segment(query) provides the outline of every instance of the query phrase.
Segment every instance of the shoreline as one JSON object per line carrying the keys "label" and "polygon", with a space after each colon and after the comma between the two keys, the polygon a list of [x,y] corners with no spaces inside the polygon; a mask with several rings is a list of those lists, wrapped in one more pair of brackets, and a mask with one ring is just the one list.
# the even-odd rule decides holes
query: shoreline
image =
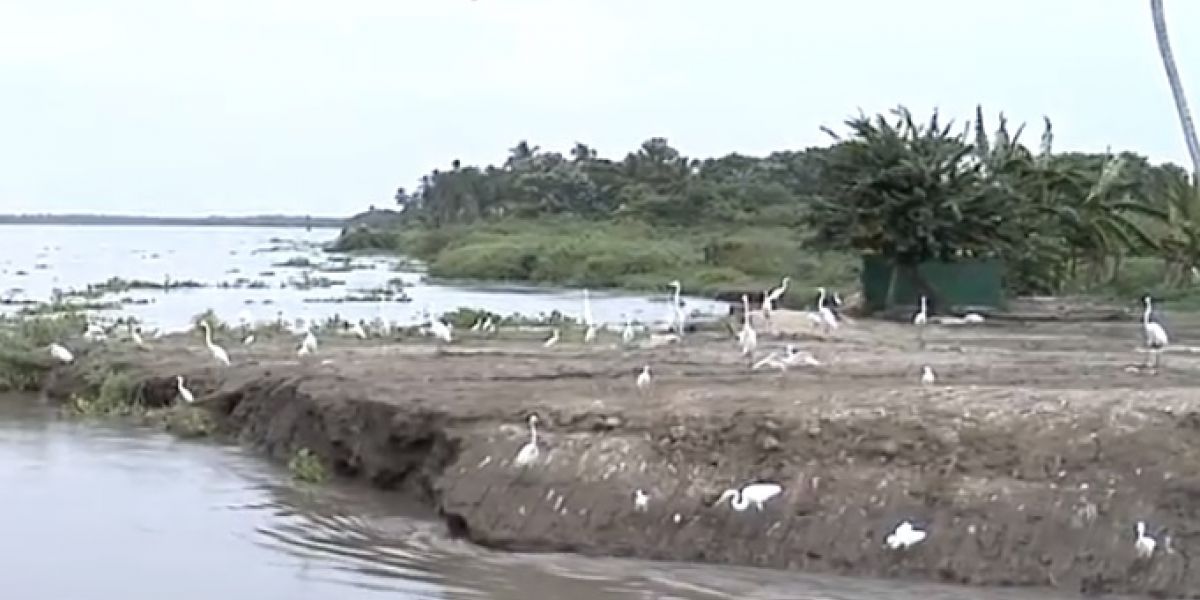
{"label": "shoreline", "polygon": [[[1200,492],[1200,449],[1191,441],[1200,416],[1200,360],[1174,353],[1158,376],[1126,370],[1141,357],[1129,352],[1131,324],[1031,324],[928,328],[925,349],[917,349],[911,327],[863,321],[824,340],[778,313],[779,337],[761,334],[762,351],[791,341],[818,355],[824,367],[750,373],[729,339],[713,333],[694,334],[678,345],[621,349],[608,334],[594,346],[571,343],[543,349],[540,332],[508,331],[502,339],[465,338],[440,351],[428,342],[323,340],[320,354],[303,364],[295,357],[290,336],[247,350],[225,340],[235,365],[218,369],[194,334],[152,341],[153,353],[123,347],[79,353],[77,364],[52,370],[43,391],[59,401],[79,390],[80,373],[127,364],[147,405],[172,404],[176,374],[182,374],[223,435],[284,462],[301,447],[311,449],[334,474],[404,494],[438,511],[452,533],[488,548],[702,562],[984,586],[1038,586],[1085,593],[1182,594],[1200,588],[1200,574],[1185,568],[1200,541],[1187,533],[1200,524],[1190,499]],[[712,505],[723,489],[756,480],[779,482],[785,490],[760,512]],[[541,456],[533,468],[516,469],[511,460],[526,438],[525,417],[533,411],[541,419]],[[906,552],[884,549],[884,537],[904,518],[927,528],[929,539]],[[1134,557],[1133,522],[1146,520],[1161,549],[1149,562]],[[641,364],[652,364],[656,379],[650,394],[638,394],[632,382]],[[920,364],[932,364],[943,381],[932,387],[915,383]],[[650,494],[648,511],[634,509],[635,488]]]}

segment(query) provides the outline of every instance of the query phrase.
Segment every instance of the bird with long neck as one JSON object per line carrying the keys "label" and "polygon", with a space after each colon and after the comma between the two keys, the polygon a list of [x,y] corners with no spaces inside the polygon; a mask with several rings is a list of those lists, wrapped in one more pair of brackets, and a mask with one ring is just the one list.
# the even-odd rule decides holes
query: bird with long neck
{"label": "bird with long neck", "polygon": [[924,332],[924,328],[928,320],[928,308],[926,296],[922,295],[919,301],[920,306],[919,310],[913,317],[912,322],[917,328],[918,341],[921,348],[925,348]]}
{"label": "bird with long neck", "polygon": [[205,333],[205,342],[208,349],[214,358],[219,362],[225,366],[230,366],[231,362],[227,352],[220,346],[215,344],[212,339],[211,327],[207,321],[203,320],[199,322]]}
{"label": "bird with long neck", "polygon": [[739,337],[739,341],[742,353],[749,361],[753,366],[754,358],[754,353],[757,347],[757,334],[752,325],[750,314],[750,302],[747,294],[742,294],[743,308],[743,325]]}
{"label": "bird with long neck", "polygon": [[535,461],[539,454],[538,442],[536,426],[538,419],[537,415],[530,415],[528,422],[530,433],[530,438],[528,442],[520,448],[514,460],[514,464],[519,467],[523,467],[527,466]]}
{"label": "bird with long neck", "polygon": [[685,320],[686,316],[683,311],[681,299],[681,283],[677,280],[673,280],[669,285],[674,288],[671,306],[673,313],[673,320],[677,329],[677,334],[682,338],[684,334],[685,326]]}
{"label": "bird with long neck", "polygon": [[826,304],[827,293],[825,287],[818,287],[819,294],[817,304],[817,312],[821,323],[826,332],[837,328],[839,323],[836,316],[830,308]]}
{"label": "bird with long neck", "polygon": [[[1160,366],[1161,358],[1161,353],[1169,343],[1169,337],[1162,325],[1152,320],[1152,298],[1148,295],[1143,298],[1145,307],[1142,320],[1145,343],[1153,363],[1152,368],[1156,369]],[[1146,367],[1150,367],[1149,360]]]}

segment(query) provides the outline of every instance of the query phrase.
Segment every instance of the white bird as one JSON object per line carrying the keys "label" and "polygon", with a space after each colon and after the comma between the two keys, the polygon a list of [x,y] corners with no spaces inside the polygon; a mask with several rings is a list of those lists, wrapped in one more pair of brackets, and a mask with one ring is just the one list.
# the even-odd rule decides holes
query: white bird
{"label": "white bird", "polygon": [[496,331],[496,327],[491,316],[488,316],[483,323],[481,330],[484,333],[493,333]]}
{"label": "white bird", "polygon": [[536,426],[539,418],[535,415],[530,415],[528,422],[530,430],[530,441],[521,447],[514,460],[514,464],[519,467],[525,467],[532,463],[538,458],[539,450],[537,443],[537,433]]}
{"label": "white bird", "polygon": [[220,346],[213,343],[211,335],[211,327],[207,321],[202,320],[200,323],[205,332],[205,343],[212,356],[219,362],[226,366],[230,366],[231,362],[228,354],[225,349]]}
{"label": "white bird", "polygon": [[928,365],[924,365],[922,369],[922,373],[919,381],[924,385],[931,385],[935,383],[936,377],[932,367]]}
{"label": "white bird", "polygon": [[1135,546],[1135,551],[1138,557],[1142,559],[1147,559],[1152,556],[1157,546],[1157,542],[1153,537],[1146,535],[1146,526],[1144,521],[1138,521],[1135,526],[1136,535]]}
{"label": "white bird", "polygon": [[778,354],[774,352],[771,352],[765,357],[752,365],[752,370],[758,370],[767,367],[772,367],[780,370],[781,371],[786,371],[789,365],[784,359],[780,358]]}
{"label": "white bird", "polygon": [[769,291],[764,298],[764,304],[768,303],[773,306],[784,294],[790,281],[790,277],[785,276],[782,279],[780,286]]}
{"label": "white bird", "polygon": [[194,403],[195,399],[194,395],[184,384],[184,378],[181,376],[177,376],[177,381],[178,395],[185,403],[190,404]]}
{"label": "white bird", "polygon": [[305,336],[298,350],[297,354],[300,356],[304,356],[317,353],[318,349],[318,341],[311,328],[306,331]]}
{"label": "white bird", "polygon": [[759,511],[763,510],[765,502],[782,493],[782,486],[775,483],[756,483],[744,486],[740,491],[732,488],[725,490],[714,504],[714,506],[721,504],[726,498],[730,498],[730,504],[733,509],[740,512],[746,510],[752,502]]}
{"label": "white bird", "polygon": [[636,489],[633,494],[635,511],[643,512],[648,509],[649,496],[641,489]]}
{"label": "white bird", "polygon": [[1143,314],[1143,329],[1146,347],[1149,349],[1153,358],[1155,368],[1158,366],[1160,354],[1170,342],[1166,331],[1160,324],[1151,320],[1152,312],[1152,298],[1148,295],[1143,298],[1145,306]]}
{"label": "white bird", "polygon": [[586,288],[582,290],[583,297],[583,306],[582,319],[584,325],[590,328],[595,326],[596,322],[593,315],[590,301],[589,292]]}
{"label": "white bird", "polygon": [[89,341],[102,342],[107,339],[107,335],[103,328],[96,324],[89,324],[86,328],[84,335]]}
{"label": "white bird", "polygon": [[363,326],[361,321],[354,324],[349,328],[349,332],[356,337],[363,340],[367,339],[367,334]]}
{"label": "white bird", "polygon": [[597,331],[597,327],[594,325],[588,325],[585,331],[584,340],[585,343],[590,343],[594,341],[596,336]]}
{"label": "white bird", "polygon": [[652,382],[650,369],[650,365],[645,365],[636,379],[636,386],[639,391],[643,391],[650,386]]}
{"label": "white bird", "polygon": [[546,339],[543,344],[543,347],[549,348],[557,344],[560,338],[560,332],[558,328],[554,328],[549,338]]}
{"label": "white bird", "polygon": [[61,362],[69,364],[74,361],[74,356],[67,348],[57,343],[51,343],[49,346],[49,351],[52,357]]}
{"label": "white bird", "polygon": [[742,355],[752,360],[755,351],[757,347],[757,334],[752,325],[750,315],[750,304],[748,295],[743,294],[742,297],[744,312],[743,326],[739,334],[739,342],[741,349]]}
{"label": "white bird", "polygon": [[252,345],[255,341],[255,335],[252,333],[246,336],[242,341],[243,346],[247,346]]}
{"label": "white bird", "polygon": [[973,313],[968,313],[963,316],[963,322],[970,324],[979,324],[984,322],[985,320],[984,316],[978,313],[971,312]]}
{"label": "white bird", "polygon": [[907,520],[900,523],[891,534],[888,535],[885,542],[888,547],[894,550],[909,548],[925,540],[927,533],[922,530],[915,529],[911,523]]}
{"label": "white bird", "polygon": [[674,288],[671,307],[673,312],[673,321],[676,328],[676,332],[681,338],[684,334],[686,316],[682,308],[681,295],[681,284],[678,280],[674,280],[668,284]]}
{"label": "white bird", "polygon": [[429,332],[441,341],[445,343],[451,343],[452,339],[452,330],[450,326],[439,319],[433,319],[430,324]]}
{"label": "white bird", "polygon": [[912,321],[913,325],[918,326],[923,326],[927,324],[928,319],[927,300],[926,296],[920,296],[920,310],[914,314]]}
{"label": "white bird", "polygon": [[796,349],[795,345],[788,343],[785,349],[786,351],[784,359],[788,365],[802,363],[808,366],[820,366],[823,364],[814,356],[808,352],[802,352]]}
{"label": "white bird", "polygon": [[478,317],[473,324],[470,329],[473,332],[480,332],[483,326],[484,320],[482,317]]}
{"label": "white bird", "polygon": [[818,288],[819,293],[817,313],[821,320],[821,324],[827,332],[838,328],[839,324],[837,317],[829,307],[824,305],[827,295],[825,287]]}
{"label": "white bird", "polygon": [[636,336],[636,334],[629,319],[626,316],[624,327],[622,331],[622,343],[626,345],[632,344]]}
{"label": "white bird", "polygon": [[145,348],[145,341],[141,335],[131,322],[127,325],[130,338],[133,342],[138,348]]}

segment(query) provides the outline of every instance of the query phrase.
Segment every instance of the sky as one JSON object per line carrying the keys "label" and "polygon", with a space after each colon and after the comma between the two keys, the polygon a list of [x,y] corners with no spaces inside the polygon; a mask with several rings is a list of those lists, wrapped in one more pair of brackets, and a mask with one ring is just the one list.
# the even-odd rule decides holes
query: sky
{"label": "sky", "polygon": [[[0,0],[0,213],[99,213],[181,215],[289,213],[340,216],[390,204],[396,186],[414,187],[420,176],[457,158],[468,164],[500,163],[518,140],[565,153],[578,140],[618,159],[649,137],[665,137],[686,155],[758,154],[829,143],[819,126],[838,127],[848,116],[905,105],[921,116],[937,107],[945,117],[971,118],[976,104],[1031,127],[1024,140],[1036,145],[1043,114],[1052,118],[1058,150],[1130,149],[1160,161],[1189,162],[1144,0],[876,0],[204,0]],[[1194,107],[1200,110],[1199,2],[1166,1],[1174,51]]]}

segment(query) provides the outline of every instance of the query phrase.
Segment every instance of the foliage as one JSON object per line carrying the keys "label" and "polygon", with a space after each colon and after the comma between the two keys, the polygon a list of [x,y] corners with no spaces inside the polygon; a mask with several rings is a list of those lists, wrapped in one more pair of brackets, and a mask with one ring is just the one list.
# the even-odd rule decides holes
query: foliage
{"label": "foliage", "polygon": [[96,389],[73,397],[70,407],[74,413],[83,416],[127,416],[137,413],[141,407],[135,394],[136,382],[133,376],[126,372],[111,370],[105,373]]}
{"label": "foliage", "polygon": [[310,483],[321,483],[327,480],[329,475],[325,466],[318,456],[308,448],[299,448],[294,452],[287,465],[294,479],[301,482]]}
{"label": "foliage", "polygon": [[940,122],[937,114],[922,122],[901,106],[889,114],[853,117],[831,146],[782,151],[759,157],[736,154],[706,159],[689,158],[662,138],[651,138],[621,158],[604,158],[587,144],[578,144],[565,155],[519,141],[499,165],[467,166],[456,161],[421,178],[416,188],[396,191],[398,210],[377,218],[370,212],[346,228],[333,249],[345,251],[372,249],[406,254],[426,262],[432,276],[662,290],[665,282],[679,278],[689,292],[765,288],[790,274],[799,298],[807,299],[810,285],[844,286],[856,276],[859,254],[888,255],[904,268],[922,261],[998,257],[1005,261],[1008,287],[1016,293],[1053,293],[1093,288],[1116,279],[1129,258],[1155,256],[1167,262],[1170,281],[1190,285],[1194,268],[1200,269],[1200,201],[1181,168],[1154,164],[1134,153],[1054,153],[1051,123],[1047,119],[1039,147],[1031,150],[1020,142],[1023,126],[1011,132],[1004,115],[990,132],[979,108],[974,120],[958,126]]}

